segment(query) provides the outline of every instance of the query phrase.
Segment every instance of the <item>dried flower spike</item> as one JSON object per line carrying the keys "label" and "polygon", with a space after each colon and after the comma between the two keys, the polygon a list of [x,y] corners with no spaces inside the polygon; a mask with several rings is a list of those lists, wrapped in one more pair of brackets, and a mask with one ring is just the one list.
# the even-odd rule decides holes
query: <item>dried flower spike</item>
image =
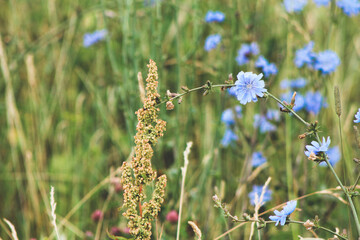
{"label": "dried flower spike", "polygon": [[123,192],[124,199],[123,208],[127,210],[123,214],[128,220],[129,233],[137,239],[151,240],[151,222],[157,217],[164,199],[166,182],[167,180],[164,174],[157,179],[152,197],[148,202],[145,202],[146,196],[144,188],[155,180],[156,176],[156,172],[151,168],[151,159],[153,155],[153,151],[152,147],[157,143],[158,138],[160,138],[165,130],[166,122],[162,120],[158,119],[158,115],[159,109],[155,107],[160,96],[157,91],[158,77],[156,63],[151,60],[148,66],[149,70],[146,82],[146,94],[143,107],[136,112],[138,120],[137,131],[135,138],[135,155],[130,163],[124,162],[122,166],[122,170],[121,183],[123,187]]}

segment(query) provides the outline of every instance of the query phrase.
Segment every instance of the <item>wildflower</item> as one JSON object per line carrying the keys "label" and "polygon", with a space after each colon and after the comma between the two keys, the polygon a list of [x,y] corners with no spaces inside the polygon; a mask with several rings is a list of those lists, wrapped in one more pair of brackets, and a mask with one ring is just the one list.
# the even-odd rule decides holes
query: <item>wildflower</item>
{"label": "wildflower", "polygon": [[225,17],[224,13],[223,13],[219,11],[208,11],[205,17],[205,21],[209,23],[212,22],[223,22],[225,18]]}
{"label": "wildflower", "polygon": [[[224,110],[223,114],[222,112],[221,120],[222,122],[228,125],[232,125],[235,124],[234,111],[234,110],[229,108],[229,109]],[[237,118],[241,118],[242,116],[242,110],[241,106],[235,106],[236,119]]]}
{"label": "wildflower", "polygon": [[297,12],[302,11],[306,4],[307,4],[307,0],[284,0],[284,4],[285,8],[288,13]]}
{"label": "wildflower", "polygon": [[328,50],[315,54],[314,69],[319,70],[321,70],[323,74],[328,74],[335,71],[337,66],[340,64],[340,60],[336,53],[330,50]]}
{"label": "wildflower", "polygon": [[311,66],[312,62],[313,62],[314,54],[312,51],[314,46],[314,42],[312,41],[311,41],[301,49],[298,49],[295,54],[295,58],[294,61],[295,65],[299,68],[306,64],[309,66]]}
{"label": "wildflower", "polygon": [[359,14],[360,10],[360,1],[358,0],[340,0],[336,3],[338,7],[342,8],[342,9],[346,15],[351,16],[355,16]]}
{"label": "wildflower", "polygon": [[284,226],[287,218],[295,209],[297,204],[297,201],[293,201],[295,200],[286,203],[288,204],[283,208],[284,209],[280,212],[277,210],[274,211],[275,216],[271,216],[269,217],[272,221],[276,221],[275,227],[276,226],[280,223],[281,226]]}
{"label": "wildflower", "polygon": [[178,219],[178,217],[179,217],[177,212],[175,210],[171,210],[166,216],[166,220],[170,222],[171,223],[177,223]]}
{"label": "wildflower", "polygon": [[221,141],[221,144],[226,147],[233,141],[237,141],[238,139],[238,137],[231,129],[227,128]]}
{"label": "wildflower", "polygon": [[110,232],[111,235],[116,236],[120,236],[122,232],[120,228],[116,226],[112,226],[114,227],[111,227]]}
{"label": "wildflower", "polygon": [[[341,153],[338,146],[336,146],[331,148],[325,153],[327,154],[329,163],[333,166],[341,159]],[[320,162],[319,166],[327,166],[326,162]]]}
{"label": "wildflower", "polygon": [[[299,111],[305,107],[305,100],[303,96],[301,94],[297,93],[295,97],[295,104],[293,108],[294,112]],[[285,103],[290,103],[293,96],[293,94],[292,92],[288,92],[284,94],[283,93],[281,97],[283,101],[287,102]]]}
{"label": "wildflower", "polygon": [[240,103],[245,105],[247,103],[252,101],[255,102],[257,101],[257,96],[260,97],[264,97],[264,92],[268,91],[264,88],[265,84],[263,80],[261,80],[263,74],[256,75],[251,72],[247,72],[245,73],[242,71],[238,73],[237,78],[238,79],[235,83],[235,87],[234,85],[230,90],[235,92],[237,98],[240,102]]}
{"label": "wildflower", "polygon": [[254,152],[252,155],[252,165],[253,167],[257,167],[265,163],[267,160],[263,155],[261,152]]}
{"label": "wildflower", "polygon": [[[249,193],[248,196],[250,200],[251,205],[255,206],[256,204],[255,199],[256,201],[256,194],[257,196],[257,201],[261,200],[260,199],[261,194],[263,190],[263,185],[261,186],[257,185],[253,185],[252,192]],[[265,204],[267,202],[271,200],[272,191],[266,188],[265,189],[265,193],[264,191],[263,198],[261,204],[261,206]]]}
{"label": "wildflower", "polygon": [[329,147],[331,141],[329,136],[325,142],[325,138],[324,136],[321,143],[315,142],[317,141],[312,141],[311,144],[313,145],[306,145],[306,147],[307,151],[304,152],[307,157],[310,157],[310,154],[313,153],[317,156],[319,156],[321,152],[325,153],[328,151],[328,147]]}
{"label": "wildflower", "polygon": [[238,65],[243,65],[249,62],[249,57],[254,56],[259,54],[259,48],[257,43],[255,42],[250,43],[252,44],[242,44],[240,49],[238,50],[238,54],[236,58]]}
{"label": "wildflower", "polygon": [[357,113],[355,114],[355,118],[354,123],[360,123],[360,108],[359,108]]}
{"label": "wildflower", "polygon": [[91,218],[94,222],[98,222],[102,217],[103,219],[103,213],[102,211],[98,209],[99,210],[96,210],[92,213]]}
{"label": "wildflower", "polygon": [[268,77],[269,75],[273,75],[277,74],[278,71],[276,65],[273,63],[269,63],[263,56],[259,56],[258,60],[255,63],[255,67],[262,68],[262,72],[264,73],[265,77]]}
{"label": "wildflower", "polygon": [[317,6],[328,6],[328,5],[330,1],[331,0],[313,0]]}
{"label": "wildflower", "polygon": [[219,43],[220,43],[221,39],[221,35],[219,34],[213,34],[215,35],[211,35],[206,38],[205,43],[204,49],[207,51],[209,51],[216,48]]}
{"label": "wildflower", "polygon": [[107,30],[105,29],[101,29],[103,30],[98,30],[92,33],[86,33],[83,38],[83,46],[87,48],[88,47],[96,43],[105,38],[107,34]]}
{"label": "wildflower", "polygon": [[[89,230],[85,232],[85,239],[93,239],[94,238],[94,234],[90,231]],[[37,240],[33,238],[31,239],[29,240]]]}
{"label": "wildflower", "polygon": [[317,92],[307,92],[306,96],[305,97],[305,107],[307,111],[316,115],[318,114],[322,107],[327,107],[326,99],[323,97],[319,91],[315,91]]}
{"label": "wildflower", "polygon": [[258,114],[255,114],[254,117],[254,126],[255,128],[259,128],[261,133],[271,132],[276,130],[276,126],[271,123],[268,121],[267,121],[266,117]]}
{"label": "wildflower", "polygon": [[286,89],[290,88],[293,89],[298,88],[302,88],[306,86],[307,82],[308,81],[304,78],[299,78],[291,80],[285,79],[280,82],[280,86],[282,89]]}
{"label": "wildflower", "polygon": [[279,113],[278,109],[268,109],[266,115],[266,119],[270,120],[279,121],[280,119],[280,111]]}

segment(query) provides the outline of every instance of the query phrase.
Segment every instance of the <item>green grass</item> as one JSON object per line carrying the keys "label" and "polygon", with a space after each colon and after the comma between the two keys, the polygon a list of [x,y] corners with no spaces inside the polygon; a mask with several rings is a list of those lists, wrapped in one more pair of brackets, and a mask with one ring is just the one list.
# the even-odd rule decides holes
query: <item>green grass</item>
{"label": "green grass", "polygon": [[[320,121],[321,136],[331,136],[332,146],[340,145],[339,123],[335,111],[333,87],[339,85],[342,103],[343,159],[335,168],[346,186],[353,184],[360,171],[351,160],[359,155],[353,132],[353,117],[359,107],[360,39],[358,28],[359,16],[349,18],[337,7],[318,8],[311,2],[300,14],[286,14],[279,0],[256,1],[160,1],[156,6],[144,6],[142,1],[123,0],[81,1],[37,1],[3,1],[0,10],[1,69],[0,80],[1,145],[0,184],[0,217],[10,220],[16,227],[19,239],[45,239],[52,234],[49,199],[50,185],[55,187],[56,212],[59,224],[74,206],[78,206],[60,229],[67,239],[83,239],[86,231],[91,231],[102,239],[106,238],[106,230],[114,226],[125,227],[126,223],[118,209],[122,203],[122,193],[114,193],[110,184],[97,185],[109,176],[111,169],[116,169],[131,155],[137,120],[134,113],[141,105],[137,76],[140,70],[145,80],[149,58],[156,61],[159,71],[159,91],[163,97],[168,89],[172,92],[179,92],[182,85],[191,88],[203,85],[208,79],[215,84],[223,83],[231,72],[235,78],[239,70],[258,72],[253,63],[239,67],[234,58],[242,43],[257,40],[262,54],[279,68],[279,74],[266,80],[267,87],[276,97],[281,95],[280,80],[287,78],[306,77],[309,83],[306,89],[320,90],[327,98],[328,108],[322,110],[318,116],[309,115],[304,111],[298,113],[308,122]],[[222,111],[240,103],[227,94],[216,89],[207,96],[197,93],[189,94],[172,112],[161,106],[160,118],[167,121],[167,131],[156,147],[153,162],[154,167],[168,176],[167,194],[158,222],[157,233],[163,227],[162,239],[175,239],[176,225],[165,221],[166,213],[179,207],[181,173],[180,168],[183,164],[183,152],[188,141],[193,141],[185,187],[181,239],[193,239],[192,231],[187,228],[187,220],[195,221],[203,232],[203,239],[213,239],[236,225],[227,219],[215,208],[211,198],[216,193],[227,203],[232,213],[240,217],[245,212],[254,213],[247,196],[254,184],[263,184],[270,175],[273,198],[260,210],[265,210],[287,201],[320,190],[336,187],[337,183],[328,169],[318,167],[307,159],[303,153],[304,147],[312,139],[300,140],[296,137],[307,130],[299,121],[283,114],[275,133],[263,134],[253,127],[253,116],[270,108],[279,108],[271,99],[243,105],[243,117],[237,124],[237,133],[240,139],[235,145],[225,148],[220,143],[225,127],[220,118]],[[302,210],[292,217],[302,221],[319,216],[321,225],[331,228],[346,228],[349,234],[356,234],[351,215],[346,206],[335,198],[327,195],[315,195],[299,201],[298,208]],[[293,63],[295,50],[302,47],[311,40],[315,41],[315,51],[334,50],[342,61],[335,73],[325,77],[306,68],[297,69]],[[262,239],[296,239],[297,235],[312,236],[302,226],[276,228],[271,225],[262,230]],[[268,165],[249,182],[248,178],[254,172],[249,165],[252,152],[261,150],[268,159]],[[102,28],[109,30],[107,39],[88,48],[82,46],[83,34]],[[216,33],[222,34],[221,46],[207,53],[203,47],[206,36]],[[225,13],[227,19],[222,23],[206,23],[203,18],[208,10],[219,10]],[[250,228],[248,224],[232,232],[230,237],[223,239],[248,239]],[[105,209],[104,223],[99,227],[91,219],[91,213],[97,209]],[[10,239],[8,229],[1,219],[0,238]],[[332,235],[318,231],[319,236],[326,238]],[[96,191],[81,201],[94,187]],[[354,198],[356,208],[360,208],[358,199]]]}

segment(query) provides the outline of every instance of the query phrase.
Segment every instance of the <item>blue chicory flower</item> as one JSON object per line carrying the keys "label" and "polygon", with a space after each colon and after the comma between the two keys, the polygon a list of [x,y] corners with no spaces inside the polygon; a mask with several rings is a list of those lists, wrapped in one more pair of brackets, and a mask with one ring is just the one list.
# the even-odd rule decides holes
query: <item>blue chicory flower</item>
{"label": "blue chicory flower", "polygon": [[229,128],[227,128],[221,141],[221,144],[226,147],[227,147],[231,142],[236,141],[238,140],[238,136]]}
{"label": "blue chicory flower", "polygon": [[264,92],[268,91],[263,87],[265,87],[265,83],[261,79],[263,75],[261,74],[258,75],[251,72],[247,72],[245,73],[242,71],[238,73],[237,78],[238,79],[235,83],[235,87],[234,85],[230,90],[230,92],[235,93],[237,98],[240,102],[240,103],[245,105],[247,103],[252,101],[255,102],[257,101],[257,97],[264,97]]}
{"label": "blue chicory flower", "polygon": [[323,97],[319,91],[314,92],[310,92],[310,91],[306,93],[305,100],[305,107],[307,111],[316,115],[318,114],[322,107],[327,107],[326,99]]}
{"label": "blue chicory flower", "polygon": [[87,48],[88,47],[102,40],[106,37],[107,33],[108,33],[106,29],[101,29],[103,30],[99,30],[92,32],[94,33],[88,33],[84,34],[83,41],[83,46]]}
{"label": "blue chicory flower", "polygon": [[[341,158],[341,154],[340,150],[338,146],[334,146],[336,147],[329,148],[327,152],[326,153],[328,157],[328,159],[331,165],[334,166]],[[322,161],[323,162],[320,162],[319,166],[327,166],[326,162]]]}
{"label": "blue chicory flower", "polygon": [[360,12],[360,1],[358,0],[340,0],[336,2],[336,3],[338,7],[342,8],[343,11],[346,15],[351,16],[355,16],[359,14]]}
{"label": "blue chicory flower", "polygon": [[294,200],[292,201],[287,202],[287,204],[283,209],[282,211],[275,210],[274,212],[275,216],[269,216],[270,220],[275,221],[276,221],[275,227],[276,226],[280,223],[281,226],[284,226],[286,222],[287,217],[295,210],[297,203],[298,202]]}
{"label": "blue chicory flower", "polygon": [[268,109],[266,113],[266,119],[269,120],[279,121],[280,119],[280,113],[278,109]]}
{"label": "blue chicory flower", "polygon": [[357,113],[355,114],[355,118],[354,123],[360,123],[360,108],[359,108]]}
{"label": "blue chicory flower", "polygon": [[238,54],[236,58],[238,65],[243,65],[249,62],[249,58],[250,56],[254,56],[259,54],[259,48],[257,43],[255,42],[250,43],[252,44],[242,44],[240,49],[238,50]]}
{"label": "blue chicory flower", "polygon": [[[305,107],[305,100],[303,96],[301,94],[297,93],[295,97],[295,107],[294,105],[293,109],[295,112],[299,111]],[[286,93],[281,95],[281,99],[290,105],[293,94],[292,92],[288,92]],[[281,108],[281,105],[280,106]]]}
{"label": "blue chicory flower", "polygon": [[310,154],[313,153],[316,155],[317,155],[321,152],[327,153],[328,149],[331,141],[329,136],[325,142],[325,138],[324,136],[321,143],[319,143],[316,141],[312,141],[311,144],[313,145],[306,145],[306,147],[307,151],[304,151],[305,155],[308,157],[310,157]]}
{"label": "blue chicory flower", "polygon": [[273,75],[277,74],[278,71],[276,65],[273,63],[269,63],[263,56],[259,56],[259,57],[255,63],[255,67],[260,68],[261,68],[263,73],[264,73],[265,77],[268,77],[269,75]]}
{"label": "blue chicory flower", "polygon": [[284,5],[287,12],[289,13],[302,11],[306,4],[307,4],[307,0],[284,0]]}
{"label": "blue chicory flower", "polygon": [[328,50],[315,54],[314,69],[319,70],[321,70],[323,74],[328,74],[335,71],[337,66],[340,64],[340,60],[336,53],[330,50]]}
{"label": "blue chicory flower", "polygon": [[330,1],[331,0],[313,0],[317,6],[328,6],[328,5]]}
{"label": "blue chicory flower", "polygon": [[225,17],[224,13],[223,13],[219,11],[208,11],[205,17],[205,21],[209,23],[212,22],[223,22],[225,18]]}
{"label": "blue chicory flower", "polygon": [[[257,185],[253,185],[252,193],[251,191],[248,195],[248,196],[250,200],[251,205],[255,206],[256,204],[255,200],[259,201],[262,193],[263,189],[264,186]],[[262,203],[261,201],[260,206],[264,205],[267,202],[271,200],[272,191],[266,188],[265,189],[263,196]]]}
{"label": "blue chicory flower", "polygon": [[257,167],[265,163],[267,160],[263,155],[261,152],[254,152],[252,155],[252,161],[251,159],[252,165],[253,167]]}
{"label": "blue chicory flower", "polygon": [[310,67],[312,63],[315,55],[313,52],[314,43],[315,42],[311,41],[309,43],[302,48],[297,50],[295,54],[295,57],[294,62],[297,67],[300,68],[305,64],[309,65]]}
{"label": "blue chicory flower", "polygon": [[293,89],[298,88],[302,88],[306,86],[307,82],[308,81],[304,78],[299,78],[291,80],[285,79],[280,82],[280,86],[282,89],[286,89],[290,88]]}
{"label": "blue chicory flower", "polygon": [[[229,108],[229,109],[224,110],[221,117],[221,121],[227,125],[231,125],[235,124],[234,110]],[[241,106],[237,105],[239,106],[235,106],[236,119],[237,118],[241,118],[242,116],[242,110]]]}
{"label": "blue chicory flower", "polygon": [[221,35],[219,34],[213,34],[215,35],[210,35],[206,38],[205,43],[204,49],[207,51],[209,51],[216,48],[219,43],[220,43],[221,39]]}
{"label": "blue chicory flower", "polygon": [[259,129],[261,133],[271,132],[276,130],[276,126],[271,123],[267,120],[265,116],[259,114],[255,114],[254,117],[254,127]]}

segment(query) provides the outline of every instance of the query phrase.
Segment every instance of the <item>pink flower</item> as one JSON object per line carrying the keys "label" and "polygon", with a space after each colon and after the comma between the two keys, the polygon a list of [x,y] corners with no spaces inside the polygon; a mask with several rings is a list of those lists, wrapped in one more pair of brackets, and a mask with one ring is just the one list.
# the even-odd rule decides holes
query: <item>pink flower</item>
{"label": "pink flower", "polygon": [[113,226],[115,227],[111,227],[110,234],[116,236],[120,236],[121,232],[122,234],[122,229],[119,228],[119,227]]}
{"label": "pink flower", "polygon": [[98,209],[96,210],[92,213],[91,218],[94,222],[98,222],[99,220],[103,218],[103,212],[100,210]]}
{"label": "pink flower", "polygon": [[173,210],[172,210],[169,212],[168,213],[166,217],[166,220],[170,222],[171,223],[177,223],[178,219],[178,215],[177,211]]}

